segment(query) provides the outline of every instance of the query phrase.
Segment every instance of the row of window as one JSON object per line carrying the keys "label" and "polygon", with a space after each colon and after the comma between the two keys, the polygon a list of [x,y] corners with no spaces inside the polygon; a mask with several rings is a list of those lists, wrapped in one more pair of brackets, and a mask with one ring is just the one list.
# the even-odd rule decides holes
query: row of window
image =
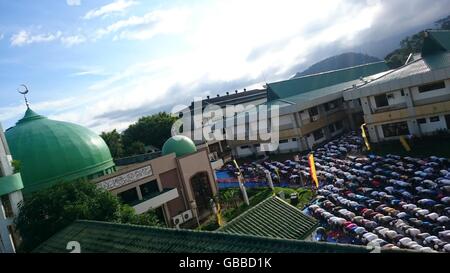
{"label": "row of window", "polygon": [[[293,138],[289,139],[285,139],[279,140],[279,144],[284,144],[289,142],[289,141],[293,142],[297,142],[297,138]],[[252,147],[249,145],[244,145],[239,147],[241,148],[239,149],[249,149]],[[255,144],[253,145],[255,148],[259,148],[261,144]]]}
{"label": "row of window", "polygon": [[[433,116],[435,117],[431,117],[429,118],[431,123],[435,122],[439,122],[440,121],[440,117],[438,116]],[[425,124],[427,123],[427,119],[425,118],[419,118],[421,119],[417,119],[417,123],[420,124]]]}
{"label": "row of window", "polygon": [[[419,93],[422,93],[446,88],[446,86],[445,81],[438,81],[440,82],[436,82],[428,84],[422,85],[418,87]],[[376,107],[384,107],[389,105],[388,99],[394,99],[395,94],[391,93],[388,94],[384,93],[386,94],[382,94],[375,96],[374,95]],[[401,91],[401,96],[405,95],[403,88]]]}
{"label": "row of window", "polygon": [[405,135],[409,135],[409,129],[406,121],[402,122],[398,122],[396,123],[386,124],[382,125],[382,129],[383,131],[384,137],[391,137]]}
{"label": "row of window", "polygon": [[[121,199],[123,203],[130,205],[132,205],[136,204],[139,200],[138,194],[136,188],[132,188],[130,189],[125,191],[118,194],[119,198]],[[159,192],[159,190],[156,179],[147,183],[143,184],[139,186],[141,193],[142,197],[144,200],[149,196],[158,192]]]}
{"label": "row of window", "polygon": [[4,209],[5,215],[8,218],[13,218],[14,216],[13,209],[11,203],[11,199],[10,201],[9,194],[8,196],[7,194],[0,197],[1,199],[1,204],[2,204]]}
{"label": "row of window", "polygon": [[[330,133],[333,133],[340,130],[344,128],[343,121],[341,120],[329,125],[328,127],[330,131]],[[321,139],[325,136],[323,130],[324,129],[318,129],[312,133],[313,136],[315,141],[317,141]],[[279,144],[287,143],[291,140],[292,142],[296,142],[297,140],[297,138],[294,138],[290,139],[283,139],[279,141]],[[249,149],[250,147],[250,145],[244,145],[239,147],[241,148],[239,149]],[[259,148],[260,144],[255,144],[254,146],[255,148]]]}
{"label": "row of window", "polygon": [[442,89],[446,88],[445,81],[438,81],[440,82],[436,82],[420,86],[419,87],[419,93],[422,93],[431,91],[435,90]]}
{"label": "row of window", "polygon": [[328,126],[330,133],[333,133],[342,129],[343,127],[343,122],[341,121],[339,121],[333,124],[331,124]]}
{"label": "row of window", "polygon": [[343,104],[343,99],[341,98],[324,104],[324,107],[327,112],[331,110],[335,109],[339,107]]}

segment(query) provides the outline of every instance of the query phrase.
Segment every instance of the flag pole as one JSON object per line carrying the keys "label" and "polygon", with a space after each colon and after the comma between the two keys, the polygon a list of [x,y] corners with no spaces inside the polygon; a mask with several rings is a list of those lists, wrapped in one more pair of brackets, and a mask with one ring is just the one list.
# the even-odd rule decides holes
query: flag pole
{"label": "flag pole", "polygon": [[235,165],[238,170],[238,176],[239,186],[242,193],[243,198],[246,205],[250,205],[249,202],[248,196],[246,190],[244,183],[244,179],[243,175],[240,170],[240,168],[235,159],[233,161]]}

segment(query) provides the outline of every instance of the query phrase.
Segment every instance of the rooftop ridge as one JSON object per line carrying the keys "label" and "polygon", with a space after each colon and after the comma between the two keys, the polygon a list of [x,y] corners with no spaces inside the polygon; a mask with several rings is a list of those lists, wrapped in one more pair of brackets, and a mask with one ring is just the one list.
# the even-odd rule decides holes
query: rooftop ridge
{"label": "rooftop ridge", "polygon": [[313,74],[306,75],[301,77],[297,77],[285,80],[269,83],[268,84],[268,85],[286,82],[302,79],[311,77],[318,76],[335,73],[337,72],[349,70],[361,67],[363,67],[376,64],[385,63],[385,61],[377,61],[379,62],[375,62],[359,65],[339,69],[331,70],[327,71]]}
{"label": "rooftop ridge", "polygon": [[[129,224],[115,223],[87,220],[77,220],[53,236],[36,248],[33,252],[65,252],[66,240],[79,240],[82,245],[87,252],[155,252],[159,253],[168,252],[210,253],[219,252],[246,252],[250,253],[277,252],[283,253],[294,252],[328,253],[333,252],[369,252],[373,249],[364,246],[306,241],[295,239],[277,238],[244,234],[232,234],[223,232],[191,230],[144,226]],[[122,233],[125,228],[133,228],[127,233]],[[142,238],[140,243],[134,244],[136,238]],[[158,236],[154,236],[152,233],[164,232]],[[104,241],[109,238],[114,245]],[[97,243],[95,240],[96,236],[100,236]],[[108,236],[118,236],[112,238]]]}

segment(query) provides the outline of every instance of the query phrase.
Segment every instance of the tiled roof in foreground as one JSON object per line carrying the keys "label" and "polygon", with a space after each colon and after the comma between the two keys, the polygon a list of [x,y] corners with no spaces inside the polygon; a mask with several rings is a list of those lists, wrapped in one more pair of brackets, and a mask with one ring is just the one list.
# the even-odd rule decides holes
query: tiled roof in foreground
{"label": "tiled roof in foreground", "polygon": [[47,253],[67,253],[66,247],[68,242],[75,241],[80,243],[82,253],[363,253],[371,251],[367,247],[311,242],[296,240],[277,239],[271,238],[203,231],[182,230],[131,225],[91,221],[77,221],[61,231],[39,246],[34,252]]}
{"label": "tiled roof in foreground", "polygon": [[245,212],[222,228],[221,231],[228,233],[252,235],[285,239],[303,239],[309,236],[317,226],[318,224],[317,220],[304,214],[301,210],[291,205],[278,197],[274,196],[267,199]]}

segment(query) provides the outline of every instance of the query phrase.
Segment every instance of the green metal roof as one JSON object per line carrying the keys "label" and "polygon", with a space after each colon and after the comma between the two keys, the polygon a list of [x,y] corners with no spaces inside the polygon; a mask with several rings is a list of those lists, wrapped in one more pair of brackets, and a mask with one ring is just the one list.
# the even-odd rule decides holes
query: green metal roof
{"label": "green metal roof", "polygon": [[197,149],[193,141],[189,138],[185,136],[181,135],[175,135],[177,136],[173,136],[167,140],[164,144],[162,148],[162,155],[167,155],[173,153],[175,153],[177,157],[183,156],[189,154],[194,153],[198,150]]}
{"label": "green metal roof", "polygon": [[33,252],[44,253],[67,253],[66,247],[68,242],[75,241],[80,243],[82,253],[366,253],[371,250],[365,247],[339,244],[334,244],[272,238],[204,231],[182,230],[132,225],[91,221],[77,221],[64,229],[36,248]]}
{"label": "green metal roof", "polygon": [[418,75],[427,73],[431,71],[445,68],[450,67],[450,52],[441,53],[424,56],[421,58],[401,67],[390,72],[376,80],[373,81],[363,86],[363,88],[370,87],[410,77],[417,77]]}
{"label": "green metal roof", "polygon": [[321,73],[292,79],[268,84],[268,101],[271,101],[279,99],[283,99],[330,86],[359,79],[360,77],[364,77],[376,74],[388,70],[387,65],[383,62],[377,62],[375,63],[367,64],[348,68]]}
{"label": "green metal roof", "polygon": [[284,239],[304,239],[309,236],[318,225],[317,220],[304,214],[301,210],[289,204],[278,197],[274,196],[275,197],[270,197],[242,214],[219,230],[227,233],[253,235],[260,236]]}
{"label": "green metal roof", "polygon": [[106,144],[101,137],[88,129],[75,124],[48,119],[28,109],[25,114],[24,118],[17,122],[15,127],[8,129],[5,133],[13,158],[21,162],[21,174],[24,185],[24,192],[25,194],[48,187],[56,183],[64,181],[72,181],[92,175],[114,167],[114,163],[109,150]]}
{"label": "green metal roof", "polygon": [[427,36],[424,41],[424,44],[422,50],[422,56],[426,56],[432,54],[445,52],[443,51],[450,51],[450,31],[448,30],[430,30],[428,31],[427,32]]}

